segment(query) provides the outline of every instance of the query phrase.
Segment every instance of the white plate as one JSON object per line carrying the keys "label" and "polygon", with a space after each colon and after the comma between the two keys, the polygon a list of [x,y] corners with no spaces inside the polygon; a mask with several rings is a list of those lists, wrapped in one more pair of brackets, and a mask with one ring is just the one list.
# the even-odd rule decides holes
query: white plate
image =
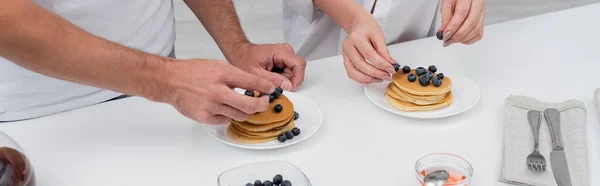
{"label": "white plate", "polygon": [[[295,121],[295,125],[301,130],[301,134],[283,143],[276,140],[270,142],[259,144],[247,144],[239,143],[231,139],[226,133],[227,125],[215,126],[217,125],[204,125],[206,130],[209,134],[211,136],[219,141],[236,147],[248,149],[272,149],[286,147],[300,142],[310,137],[321,127],[323,116],[321,111],[317,104],[306,98],[298,94],[291,92],[284,92],[284,94],[294,105],[295,111],[299,113],[299,118]],[[242,94],[244,90],[235,89]]]}
{"label": "white plate", "polygon": [[473,107],[480,100],[480,91],[477,85],[470,79],[464,76],[459,76],[457,77],[452,77],[452,85],[453,101],[451,105],[437,110],[420,112],[410,112],[402,111],[396,108],[388,102],[385,96],[385,92],[386,88],[389,83],[375,83],[366,85],[364,89],[366,95],[373,103],[387,111],[410,118],[431,119],[447,117],[462,113]]}

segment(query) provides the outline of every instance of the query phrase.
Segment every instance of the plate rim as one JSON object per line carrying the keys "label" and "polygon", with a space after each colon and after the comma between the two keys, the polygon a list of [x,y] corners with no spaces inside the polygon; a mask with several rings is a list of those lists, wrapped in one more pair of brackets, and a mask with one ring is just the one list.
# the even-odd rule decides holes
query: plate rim
{"label": "plate rim", "polygon": [[298,140],[294,140],[290,142],[286,143],[282,143],[281,145],[265,146],[250,146],[242,144],[234,143],[225,140],[218,137],[209,130],[213,129],[218,130],[217,127],[225,127],[230,124],[224,125],[218,125],[218,126],[206,124],[202,124],[206,132],[213,138],[222,143],[236,147],[244,149],[257,150],[268,150],[282,148],[299,143],[311,137],[321,128],[323,121],[323,113],[321,109],[318,104],[311,100],[306,97],[294,92],[286,92],[286,94],[294,94],[294,96],[298,96],[302,97],[312,104],[316,107],[320,117],[317,123],[318,123],[316,127],[313,131],[308,133],[304,133],[305,137]]}
{"label": "plate rim", "polygon": [[397,109],[393,110],[391,110],[387,108],[379,103],[373,100],[368,92],[369,86],[375,86],[374,84],[370,84],[364,85],[363,91],[368,100],[374,104],[382,109],[394,114],[409,118],[420,119],[437,119],[449,117],[457,115],[465,112],[473,108],[480,101],[481,97],[481,91],[479,87],[473,80],[466,76],[456,76],[459,78],[463,78],[466,80],[470,81],[475,87],[477,91],[477,97],[473,103],[463,109],[461,109],[455,112],[446,114],[442,114],[435,116],[430,117],[422,116],[418,116],[410,114],[410,112],[405,112]]}

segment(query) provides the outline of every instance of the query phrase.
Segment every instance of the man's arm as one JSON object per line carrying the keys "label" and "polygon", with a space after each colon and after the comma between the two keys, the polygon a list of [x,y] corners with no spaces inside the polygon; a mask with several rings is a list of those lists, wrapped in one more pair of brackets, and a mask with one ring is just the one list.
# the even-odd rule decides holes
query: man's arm
{"label": "man's arm", "polygon": [[93,35],[79,28],[66,20],[28,0],[1,0],[0,5],[0,56],[8,59],[19,65],[36,72],[60,79],[112,90],[133,95],[143,96],[152,99],[157,99],[160,90],[157,86],[163,85],[165,80],[159,74],[163,74],[166,62],[172,59],[131,49]]}
{"label": "man's arm", "polygon": [[238,50],[246,45],[250,44],[242,29],[232,0],[184,0],[184,1],[200,21],[212,37],[216,42],[228,61],[234,61],[237,54]]}
{"label": "man's arm", "polygon": [[[238,68],[267,80],[287,91],[293,91],[303,82],[306,63],[302,58],[294,54],[293,48],[287,44],[265,44],[257,45],[249,42],[242,29],[232,0],[184,0],[216,42],[228,61],[233,65]],[[285,70],[281,73],[273,73],[271,72],[274,67]]]}

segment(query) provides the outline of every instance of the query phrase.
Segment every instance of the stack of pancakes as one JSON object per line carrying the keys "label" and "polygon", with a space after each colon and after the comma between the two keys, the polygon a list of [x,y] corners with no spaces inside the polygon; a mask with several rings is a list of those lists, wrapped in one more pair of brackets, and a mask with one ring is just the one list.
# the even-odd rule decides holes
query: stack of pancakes
{"label": "stack of pancakes", "polygon": [[[285,95],[281,94],[279,98],[272,101],[266,111],[250,115],[246,121],[240,121],[232,120],[227,130],[227,135],[233,140],[240,143],[250,144],[265,143],[275,139],[281,134],[294,128],[295,128],[294,117],[294,108],[292,103]],[[280,104],[283,108],[280,113],[275,112],[274,106]],[[256,91],[254,95],[259,95]]]}
{"label": "stack of pancakes", "polygon": [[[407,79],[409,74],[416,74],[414,68],[408,73],[404,73],[401,71],[392,76],[392,82],[386,87],[385,95],[389,103],[400,110],[405,111],[428,111],[440,109],[451,104],[452,103],[453,97],[451,90],[452,80],[448,77],[444,77],[440,86],[436,87],[429,83],[428,85],[424,86],[419,83],[418,76],[416,81],[411,82]],[[437,74],[433,75],[437,77]]]}

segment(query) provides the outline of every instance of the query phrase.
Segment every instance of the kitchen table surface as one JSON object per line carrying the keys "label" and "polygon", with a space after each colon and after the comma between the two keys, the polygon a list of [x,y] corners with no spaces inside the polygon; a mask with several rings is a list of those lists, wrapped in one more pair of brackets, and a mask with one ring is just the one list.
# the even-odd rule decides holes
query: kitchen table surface
{"label": "kitchen table surface", "polygon": [[[472,79],[481,89],[481,100],[467,112],[452,117],[428,120],[412,119],[389,113],[370,102],[364,93],[363,86],[353,82],[347,76],[339,56],[308,62],[305,82],[297,92],[318,104],[324,115],[323,126],[314,136],[298,144],[276,150],[246,150],[226,145],[210,137],[201,125],[184,117],[169,105],[151,102],[137,97],[110,102],[37,119],[0,124],[0,129],[13,137],[23,147],[34,166],[39,186],[74,186],[139,185],[150,186],[177,185],[202,186],[217,185],[217,176],[227,169],[244,164],[269,160],[288,160],[305,172],[315,186],[330,185],[419,185],[414,175],[414,162],[423,155],[438,152],[454,153],[466,159],[474,166],[474,177],[471,185],[497,185],[501,162],[504,99],[511,94],[530,96],[541,100],[557,102],[572,99],[581,99],[587,107],[587,127],[590,174],[600,175],[600,125],[593,99],[593,91],[600,86],[600,51],[600,3],[588,6],[487,26],[483,40],[471,46],[455,44],[447,48],[442,48],[442,42],[433,37],[390,46],[391,55],[402,64],[414,67],[434,64],[447,76],[465,75]],[[590,176],[590,185],[600,185],[600,177]]]}

